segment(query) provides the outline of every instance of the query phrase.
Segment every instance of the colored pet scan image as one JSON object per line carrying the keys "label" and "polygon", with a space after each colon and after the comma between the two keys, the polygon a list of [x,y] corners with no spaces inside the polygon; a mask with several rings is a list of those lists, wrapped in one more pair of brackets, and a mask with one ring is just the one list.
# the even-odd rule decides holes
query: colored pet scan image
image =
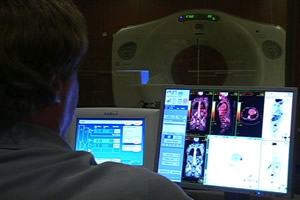
{"label": "colored pet scan image", "polygon": [[260,113],[257,109],[256,107],[245,107],[241,112],[241,116],[243,120],[251,122],[256,121],[257,121],[258,117],[259,119]]}
{"label": "colored pet scan image", "polygon": [[201,183],[203,182],[204,167],[205,155],[206,143],[206,139],[201,137],[187,137],[185,143],[185,150],[183,168],[183,175],[182,179],[186,182]]}
{"label": "colored pet scan image", "polygon": [[188,114],[187,132],[188,134],[203,135],[208,134],[209,129],[210,125],[211,109],[212,96],[212,92],[211,92],[192,91],[190,97],[190,106]]}
{"label": "colored pet scan image", "polygon": [[262,136],[262,124],[264,101],[264,97],[263,93],[257,92],[244,92],[240,93],[240,98],[239,102],[240,106],[238,110],[237,119],[237,135],[239,136],[260,137]]}
{"label": "colored pet scan image", "polygon": [[220,135],[234,135],[235,123],[236,110],[237,102],[237,97],[238,99],[237,93],[229,92],[216,92],[215,96],[214,97],[214,101],[212,119],[212,127],[211,134]]}

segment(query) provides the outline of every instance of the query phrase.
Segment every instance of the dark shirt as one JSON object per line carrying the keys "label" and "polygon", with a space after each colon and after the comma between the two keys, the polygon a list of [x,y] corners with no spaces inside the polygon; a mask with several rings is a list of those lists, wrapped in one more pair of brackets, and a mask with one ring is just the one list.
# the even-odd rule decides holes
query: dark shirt
{"label": "dark shirt", "polygon": [[91,200],[95,199],[108,200],[120,199],[129,200],[147,199],[152,200],[161,200],[165,199],[180,200],[190,199],[181,188],[174,184],[166,178],[141,167],[135,167],[118,163],[108,162],[97,165],[92,155],[87,152],[79,152],[73,151],[67,143],[57,134],[51,130],[41,126],[25,123],[19,123],[12,129],[8,131],[0,131],[0,199],[5,200],[9,200],[28,199],[33,200],[37,199],[41,200],[46,199],[53,200],[58,199]]}

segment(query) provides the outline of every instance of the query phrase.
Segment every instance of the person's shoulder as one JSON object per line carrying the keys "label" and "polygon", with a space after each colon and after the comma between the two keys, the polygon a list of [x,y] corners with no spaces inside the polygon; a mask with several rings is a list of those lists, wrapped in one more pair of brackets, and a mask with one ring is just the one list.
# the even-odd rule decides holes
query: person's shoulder
{"label": "person's shoulder", "polygon": [[115,178],[120,182],[128,185],[128,191],[133,188],[136,191],[140,190],[145,192],[147,196],[147,199],[152,200],[152,199],[159,200],[166,199],[183,200],[187,200],[192,199],[187,196],[185,192],[176,184],[171,181],[167,178],[154,172],[142,167],[137,167],[118,163],[107,162],[97,166],[105,170],[106,172]]}
{"label": "person's shoulder", "polygon": [[125,179],[124,181],[128,180],[137,179],[146,179],[150,180],[151,179],[155,179],[156,175],[156,174],[145,168],[141,167],[134,166],[120,163],[114,162],[104,162],[93,167],[97,168],[97,171],[101,171],[112,176],[117,176],[119,180],[124,178]]}

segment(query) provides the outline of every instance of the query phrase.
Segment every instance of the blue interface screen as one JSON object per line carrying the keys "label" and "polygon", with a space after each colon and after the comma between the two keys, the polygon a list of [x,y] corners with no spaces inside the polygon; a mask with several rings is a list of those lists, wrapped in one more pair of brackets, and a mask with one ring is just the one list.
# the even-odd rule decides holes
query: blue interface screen
{"label": "blue interface screen", "polygon": [[144,148],[145,126],[145,119],[101,119],[81,118],[77,118],[77,125],[75,147],[75,151],[85,151],[89,152],[93,154],[97,163],[99,164],[108,161],[116,162],[133,165],[142,166],[144,162]]}

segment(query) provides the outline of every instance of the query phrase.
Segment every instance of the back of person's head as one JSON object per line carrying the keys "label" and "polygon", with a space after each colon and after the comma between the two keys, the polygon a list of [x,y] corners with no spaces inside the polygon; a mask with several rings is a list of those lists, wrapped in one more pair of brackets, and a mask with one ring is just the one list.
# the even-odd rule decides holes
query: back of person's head
{"label": "back of person's head", "polygon": [[19,120],[22,120],[25,116],[34,111],[40,106],[46,106],[54,103],[56,96],[55,84],[53,80],[54,75],[62,80],[67,80],[73,73],[77,71],[82,59],[86,53],[88,44],[86,29],[84,18],[74,4],[69,0],[0,0],[0,127],[2,128]]}

